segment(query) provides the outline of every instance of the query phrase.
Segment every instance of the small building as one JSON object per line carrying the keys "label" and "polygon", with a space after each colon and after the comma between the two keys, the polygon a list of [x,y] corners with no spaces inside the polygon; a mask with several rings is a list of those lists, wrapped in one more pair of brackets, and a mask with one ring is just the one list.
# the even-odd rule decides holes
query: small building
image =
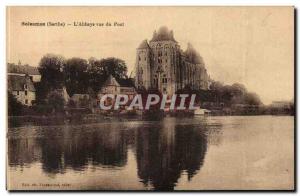
{"label": "small building", "polygon": [[280,109],[289,109],[291,107],[292,103],[291,101],[273,101],[271,105],[271,108]]}
{"label": "small building", "polygon": [[122,79],[118,80],[118,82],[120,85],[120,94],[124,94],[128,95],[129,100],[132,100],[136,94],[136,90],[135,89],[133,80],[132,80],[128,78],[129,79]]}
{"label": "small building", "polygon": [[36,91],[33,83],[29,75],[25,74],[27,75],[21,76],[23,75],[8,75],[8,91],[12,93],[20,103],[24,104],[22,105],[32,106],[34,102],[36,99]]}
{"label": "small building", "polygon": [[[116,95],[120,94],[124,95],[128,95],[129,101],[133,99],[136,93],[136,92],[133,81],[129,78],[125,79],[120,79],[118,80],[111,75],[109,75],[109,76],[105,82],[104,83],[99,92],[97,93],[98,103],[99,105],[101,97],[106,94],[112,94],[116,96]],[[113,104],[114,100],[111,100],[107,99],[104,104],[106,105],[110,105]]]}

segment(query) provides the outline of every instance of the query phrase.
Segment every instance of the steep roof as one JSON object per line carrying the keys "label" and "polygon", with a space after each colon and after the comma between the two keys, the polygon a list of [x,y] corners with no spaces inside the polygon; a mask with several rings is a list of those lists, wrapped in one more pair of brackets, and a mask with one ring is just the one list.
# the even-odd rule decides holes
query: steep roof
{"label": "steep roof", "polygon": [[150,47],[147,40],[146,39],[142,41],[138,48],[139,49],[149,49]]}
{"label": "steep roof", "polygon": [[120,86],[120,85],[115,78],[111,75],[110,74],[104,83],[103,86]]}
{"label": "steep roof", "polygon": [[200,54],[196,51],[190,43],[188,43],[188,46],[185,52],[184,51],[184,55],[189,62],[191,63],[204,65],[204,63],[203,59]]}
{"label": "steep roof", "polygon": [[27,75],[40,75],[40,74],[37,67],[35,67],[27,65],[17,65],[12,63],[8,63],[7,66],[7,72],[10,73],[29,74]]}
{"label": "steep roof", "polygon": [[163,26],[159,28],[158,32],[154,31],[153,36],[151,40],[151,42],[154,41],[172,41],[177,42],[174,38],[173,32],[172,30],[168,31],[170,30],[165,26]]}
{"label": "steep roof", "polygon": [[8,90],[13,91],[24,91],[25,89],[25,84],[26,84],[29,91],[35,91],[35,87],[34,87],[33,83],[28,76],[10,75],[7,76],[8,82]]}
{"label": "steep roof", "polygon": [[135,87],[134,82],[131,78],[128,78],[124,79],[119,79],[118,82],[119,83],[121,87]]}

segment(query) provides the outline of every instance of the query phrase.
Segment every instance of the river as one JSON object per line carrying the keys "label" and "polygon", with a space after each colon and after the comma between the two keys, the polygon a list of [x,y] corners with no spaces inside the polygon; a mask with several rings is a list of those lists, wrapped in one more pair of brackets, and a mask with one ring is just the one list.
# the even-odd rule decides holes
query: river
{"label": "river", "polygon": [[15,190],[40,190],[49,190],[53,189],[68,190],[187,190],[245,190],[252,189],[259,190],[294,189],[294,117],[288,116],[209,116],[207,117],[177,118],[167,117],[160,121],[141,121],[113,122],[80,125],[46,126],[26,126],[14,128],[9,128],[7,135],[8,152],[7,165],[8,188]]}

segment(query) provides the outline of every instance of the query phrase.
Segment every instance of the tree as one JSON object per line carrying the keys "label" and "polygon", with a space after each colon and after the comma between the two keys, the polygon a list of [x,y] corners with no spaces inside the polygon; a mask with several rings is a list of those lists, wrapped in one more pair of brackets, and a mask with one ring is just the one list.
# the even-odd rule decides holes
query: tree
{"label": "tree", "polygon": [[127,67],[124,61],[120,59],[111,57],[111,58],[102,59],[100,62],[104,69],[104,75],[108,77],[110,75],[111,75],[117,79],[126,78],[127,76]]}
{"label": "tree", "polygon": [[122,78],[123,79],[127,77],[127,67],[124,61],[120,59],[112,57],[110,58],[109,58],[98,60],[95,58],[90,58],[89,61],[88,73],[89,77],[89,86],[96,92],[98,92],[105,81],[108,77],[110,75],[111,75],[117,79],[117,80]]}
{"label": "tree", "polygon": [[53,92],[49,93],[48,98],[48,102],[49,106],[51,106],[54,111],[55,112],[59,112],[63,111],[64,106],[65,102],[64,99],[61,94],[56,91],[51,91]]}
{"label": "tree", "polygon": [[36,90],[36,98],[37,104],[43,104],[45,103],[45,99],[49,90],[48,86],[47,86],[46,82],[36,82],[38,83],[34,83],[34,86]]}
{"label": "tree", "polygon": [[75,93],[86,93],[86,89],[88,88],[88,75],[87,71],[88,65],[87,61],[85,59],[77,58],[72,58],[67,60],[64,66],[63,71],[64,72],[66,88],[69,95],[71,96]]}
{"label": "tree", "polygon": [[245,98],[244,96],[245,102],[245,104],[254,105],[261,105],[262,103],[259,97],[256,93],[246,93]]}
{"label": "tree", "polygon": [[103,83],[105,79],[104,76],[104,69],[100,62],[100,60],[98,60],[95,58],[91,57],[88,61],[89,66],[88,69],[89,81],[89,85],[93,90],[93,91],[97,92],[100,90],[101,86]]}
{"label": "tree", "polygon": [[65,61],[64,57],[56,55],[50,54],[46,54],[48,55],[43,56],[41,60],[40,61],[38,69],[41,75],[41,82],[47,85],[49,89],[50,88],[54,89],[61,88],[64,84],[64,77],[63,68],[65,64],[66,61]]}
{"label": "tree", "polygon": [[231,87],[234,95],[242,95],[247,92],[247,90],[243,84],[237,83],[233,83]]}
{"label": "tree", "polygon": [[213,81],[210,87],[211,90],[214,94],[219,102],[223,102],[227,105],[230,106],[233,104],[243,104],[254,105],[258,105],[262,104],[262,103],[258,95],[254,93],[248,92],[246,88],[243,84],[237,83],[235,83],[231,85],[224,85],[221,83],[217,81]]}

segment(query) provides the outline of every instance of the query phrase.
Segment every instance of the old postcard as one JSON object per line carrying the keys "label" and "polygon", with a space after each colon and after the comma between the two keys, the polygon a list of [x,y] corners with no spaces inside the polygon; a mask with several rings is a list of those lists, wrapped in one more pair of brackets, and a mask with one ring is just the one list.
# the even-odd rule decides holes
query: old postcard
{"label": "old postcard", "polygon": [[77,7],[40,7],[10,6],[6,8],[7,28],[7,100],[8,114],[6,171],[7,190],[97,190],[101,191],[136,190],[152,191],[233,190],[295,190],[294,117],[294,7],[99,7],[95,6]]}

